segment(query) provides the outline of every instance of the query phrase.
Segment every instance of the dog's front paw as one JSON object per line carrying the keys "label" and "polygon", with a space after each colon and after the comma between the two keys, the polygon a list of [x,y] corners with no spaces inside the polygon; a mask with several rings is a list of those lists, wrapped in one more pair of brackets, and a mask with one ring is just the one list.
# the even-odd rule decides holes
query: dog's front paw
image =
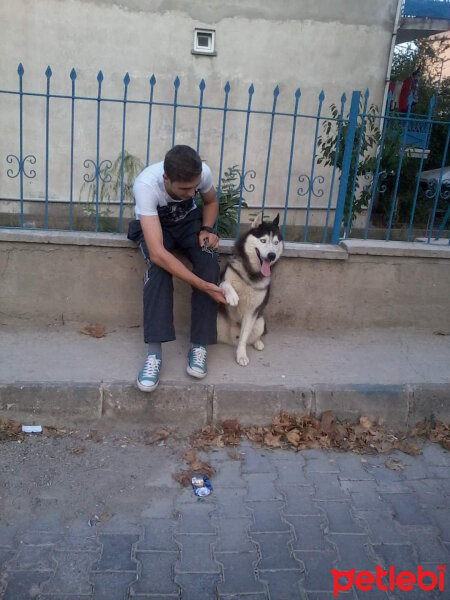
{"label": "dog's front paw", "polygon": [[247,366],[250,362],[248,357],[245,351],[246,350],[242,351],[238,349],[236,355],[236,360],[239,365],[243,366]]}
{"label": "dog's front paw", "polygon": [[225,297],[227,301],[227,303],[231,306],[237,306],[239,301],[239,297],[238,295],[232,287],[230,290],[226,290],[225,293]]}
{"label": "dog's front paw", "polygon": [[226,283],[227,282],[222,282],[219,287],[223,289],[226,301],[231,306],[237,306],[237,305],[239,301],[239,296],[231,285]]}
{"label": "dog's front paw", "polygon": [[257,350],[261,351],[263,350],[265,346],[262,340],[256,340],[253,345],[253,347]]}

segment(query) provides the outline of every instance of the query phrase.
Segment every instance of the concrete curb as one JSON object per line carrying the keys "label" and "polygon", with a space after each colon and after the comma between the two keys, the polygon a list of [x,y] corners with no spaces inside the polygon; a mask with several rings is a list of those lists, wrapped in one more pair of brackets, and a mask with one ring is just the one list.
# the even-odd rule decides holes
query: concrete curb
{"label": "concrete curb", "polygon": [[313,413],[313,391],[306,388],[291,388],[275,386],[271,388],[254,386],[225,384],[214,386],[213,398],[212,423],[218,423],[227,419],[236,419],[243,425],[252,425],[261,426],[270,423],[271,419],[282,411],[300,415]]}
{"label": "concrete curb", "polygon": [[163,426],[191,431],[212,424],[218,424],[225,419],[236,419],[243,425],[266,425],[281,411],[300,415],[309,414],[319,415],[326,410],[332,410],[338,418],[355,421],[363,415],[382,420],[389,428],[406,430],[425,417],[433,416],[445,422],[450,422],[450,383],[411,385],[340,385],[318,384],[307,388],[274,386],[270,388],[266,387],[227,384],[215,385],[196,383],[186,386],[179,382],[162,382],[156,391],[146,395],[128,382],[104,383],[61,382],[57,383],[12,383],[0,384],[0,417],[28,424],[39,424],[61,426],[81,424],[142,425],[146,427]]}
{"label": "concrete curb", "polygon": [[4,419],[10,418],[28,424],[41,424],[40,419],[46,419],[44,424],[53,425],[63,425],[67,423],[88,422],[98,420],[101,416],[102,403],[99,385],[92,383],[54,382],[50,383],[43,382],[39,383],[16,383],[0,384],[0,416]]}
{"label": "concrete curb", "polygon": [[318,385],[315,389],[315,414],[320,414],[328,410],[333,411],[338,417],[351,421],[357,421],[361,415],[365,415],[383,422],[389,427],[396,428],[407,428],[410,424],[410,414],[411,393],[409,386],[397,385],[385,385],[360,384],[356,385]]}
{"label": "concrete curb", "polygon": [[441,384],[417,385],[411,387],[411,395],[410,408],[411,414],[410,419],[410,423],[419,421],[426,417],[434,415],[436,419],[446,422],[450,421],[450,384],[446,383]]}

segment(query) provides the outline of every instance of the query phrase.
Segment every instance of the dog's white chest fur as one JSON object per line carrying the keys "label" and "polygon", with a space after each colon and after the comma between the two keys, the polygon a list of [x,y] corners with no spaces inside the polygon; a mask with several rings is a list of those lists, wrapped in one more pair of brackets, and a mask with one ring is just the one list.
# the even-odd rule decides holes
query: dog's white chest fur
{"label": "dog's white chest fur", "polygon": [[[228,310],[239,317],[239,322],[244,314],[255,312],[265,299],[270,283],[270,277],[265,278],[261,281],[254,284],[249,280],[242,267],[237,260],[233,260],[230,264],[231,268],[227,269],[226,276],[222,284],[229,305]],[[235,305],[235,296],[229,293],[231,290],[232,287],[238,297],[238,301]]]}

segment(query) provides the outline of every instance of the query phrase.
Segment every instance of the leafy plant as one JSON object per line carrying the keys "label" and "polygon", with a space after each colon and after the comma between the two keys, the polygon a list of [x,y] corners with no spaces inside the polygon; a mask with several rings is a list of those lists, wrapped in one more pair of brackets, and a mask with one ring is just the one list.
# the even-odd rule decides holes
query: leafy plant
{"label": "leafy plant", "polygon": [[[112,164],[108,161],[107,165],[101,169],[98,180],[99,188],[98,192],[99,214],[102,217],[109,217],[111,214],[109,204],[120,201],[122,174],[122,151],[117,157]],[[125,150],[123,156],[123,171],[122,202],[124,207],[130,207],[134,206],[134,199],[132,191],[133,185],[137,175],[145,168],[143,162],[137,157],[129,153]],[[96,179],[92,181],[84,182],[80,192],[80,198],[87,187],[87,204],[85,210],[89,216],[93,216],[96,211]]]}
{"label": "leafy plant", "polygon": [[[419,161],[408,152],[408,143],[404,150],[398,182],[396,182],[405,124],[397,118],[405,114],[391,113],[386,125],[383,149],[379,148],[382,134],[378,108],[371,104],[364,121],[359,116],[356,130],[344,208],[343,223],[347,224],[351,205],[350,226],[354,222],[356,215],[367,207],[373,192],[373,178],[376,168],[378,153],[382,151],[380,162],[373,214],[377,213],[384,225],[388,222],[394,202],[393,223],[409,223],[417,182]],[[415,41],[406,47],[397,47],[393,62],[391,79],[402,80],[418,70],[420,77],[418,103],[414,105],[411,117],[423,122],[432,96],[439,92],[433,118],[446,122],[450,114],[450,80],[442,76],[443,65],[447,61],[445,52],[449,47],[449,39],[437,38],[433,41],[427,39]],[[341,172],[348,122],[340,120],[338,108],[334,104],[330,106],[333,120],[326,120],[323,124],[324,133],[318,138],[319,157],[317,163],[336,168]],[[433,138],[429,146],[429,155],[423,165],[423,170],[440,168],[444,152],[447,127],[435,124],[432,129]],[[419,186],[414,218],[416,224],[426,224],[429,214],[429,203],[424,196],[424,189]],[[357,161],[358,143],[361,138],[361,147]],[[354,195],[351,190],[356,173]],[[445,163],[450,162],[450,154]],[[440,199],[438,209],[443,204]],[[358,112],[362,113],[361,103]]]}
{"label": "leafy plant", "polygon": [[[372,104],[366,112],[365,118],[359,117],[352,150],[349,177],[346,194],[343,218],[343,225],[347,224],[351,205],[350,228],[358,214],[367,208],[373,193],[373,185],[377,185],[374,210],[382,215],[382,219],[386,223],[389,217],[401,150],[404,125],[393,116],[386,122],[383,148],[379,148],[383,132],[378,125],[378,108]],[[341,125],[339,144],[338,139],[339,121],[324,121],[325,135],[319,136],[318,143],[321,153],[318,163],[333,166],[342,171],[343,159],[348,122],[344,121]],[[409,217],[414,191],[417,162],[404,150],[401,167],[401,175],[397,186],[396,217],[407,221]],[[378,169],[378,178],[376,182],[373,180],[380,150],[382,152]],[[331,113],[334,119],[338,119],[338,111],[336,105],[331,105]],[[363,107],[360,105],[360,115]],[[358,144],[361,148],[358,154]]]}
{"label": "leafy plant", "polygon": [[[221,179],[219,202],[219,209],[217,229],[219,237],[225,238],[229,238],[234,236],[238,218],[239,202],[241,186],[241,179],[240,172],[237,165],[233,165],[225,171]],[[202,200],[199,194],[197,194],[196,201],[197,205],[202,207]],[[242,198],[241,208],[248,208],[247,204]]]}
{"label": "leafy plant", "polygon": [[[450,78],[444,75],[444,66],[448,61],[449,38],[444,36],[416,40],[406,45],[397,46],[394,54],[391,75],[391,80],[403,80],[416,71],[419,75],[419,81],[417,102],[414,106],[414,112],[423,115],[428,113],[430,99],[434,96],[436,100],[432,119],[441,123],[433,123],[431,130],[432,137],[428,147],[429,153],[424,162],[422,170],[440,169],[445,152],[446,140],[450,115]],[[397,218],[401,222],[408,221],[414,195],[418,165],[417,161],[411,160],[403,168],[398,192],[399,198]],[[431,202],[422,186],[420,186],[415,213],[415,224],[426,225],[430,216]],[[445,198],[439,197],[437,206],[438,210],[446,210],[447,202]],[[444,166],[448,166],[450,162],[450,154],[447,153]]]}
{"label": "leafy plant", "polygon": [[[376,123],[377,107],[372,104],[367,111],[366,119],[361,120],[356,130],[355,139],[352,150],[349,180],[347,188],[343,218],[343,223],[346,225],[351,205],[351,224],[361,211],[367,207],[370,197],[370,191],[367,185],[361,186],[367,176],[375,171],[376,163],[376,150],[380,143],[381,133]],[[342,171],[345,142],[349,122],[339,118],[339,110],[335,104],[331,104],[330,109],[333,120],[325,120],[323,124],[324,134],[318,137],[317,145],[322,155],[317,159],[318,164],[334,167]],[[356,171],[356,176],[354,193],[352,195],[353,181]],[[360,114],[363,108],[361,99],[359,110]],[[361,137],[360,149],[358,154],[358,144]]]}

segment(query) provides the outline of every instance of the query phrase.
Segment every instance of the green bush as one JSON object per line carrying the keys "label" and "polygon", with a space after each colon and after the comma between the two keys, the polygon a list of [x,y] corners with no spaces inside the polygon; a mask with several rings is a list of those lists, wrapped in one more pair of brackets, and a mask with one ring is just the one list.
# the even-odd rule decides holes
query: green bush
{"label": "green bush", "polygon": [[[121,152],[110,166],[106,166],[100,170],[101,177],[99,177],[98,204],[99,216],[103,218],[109,217],[111,212],[108,205],[112,202],[118,202],[120,197],[122,174],[122,154]],[[133,185],[137,176],[144,168],[144,163],[137,157],[131,154],[125,150],[123,162],[123,187],[122,202],[124,208],[128,207],[132,210],[134,203],[134,199],[132,191]],[[80,192],[80,202],[84,192],[87,188],[87,204],[85,210],[89,216],[95,215],[96,209],[95,203],[96,199],[96,180],[90,182],[84,182]]]}

